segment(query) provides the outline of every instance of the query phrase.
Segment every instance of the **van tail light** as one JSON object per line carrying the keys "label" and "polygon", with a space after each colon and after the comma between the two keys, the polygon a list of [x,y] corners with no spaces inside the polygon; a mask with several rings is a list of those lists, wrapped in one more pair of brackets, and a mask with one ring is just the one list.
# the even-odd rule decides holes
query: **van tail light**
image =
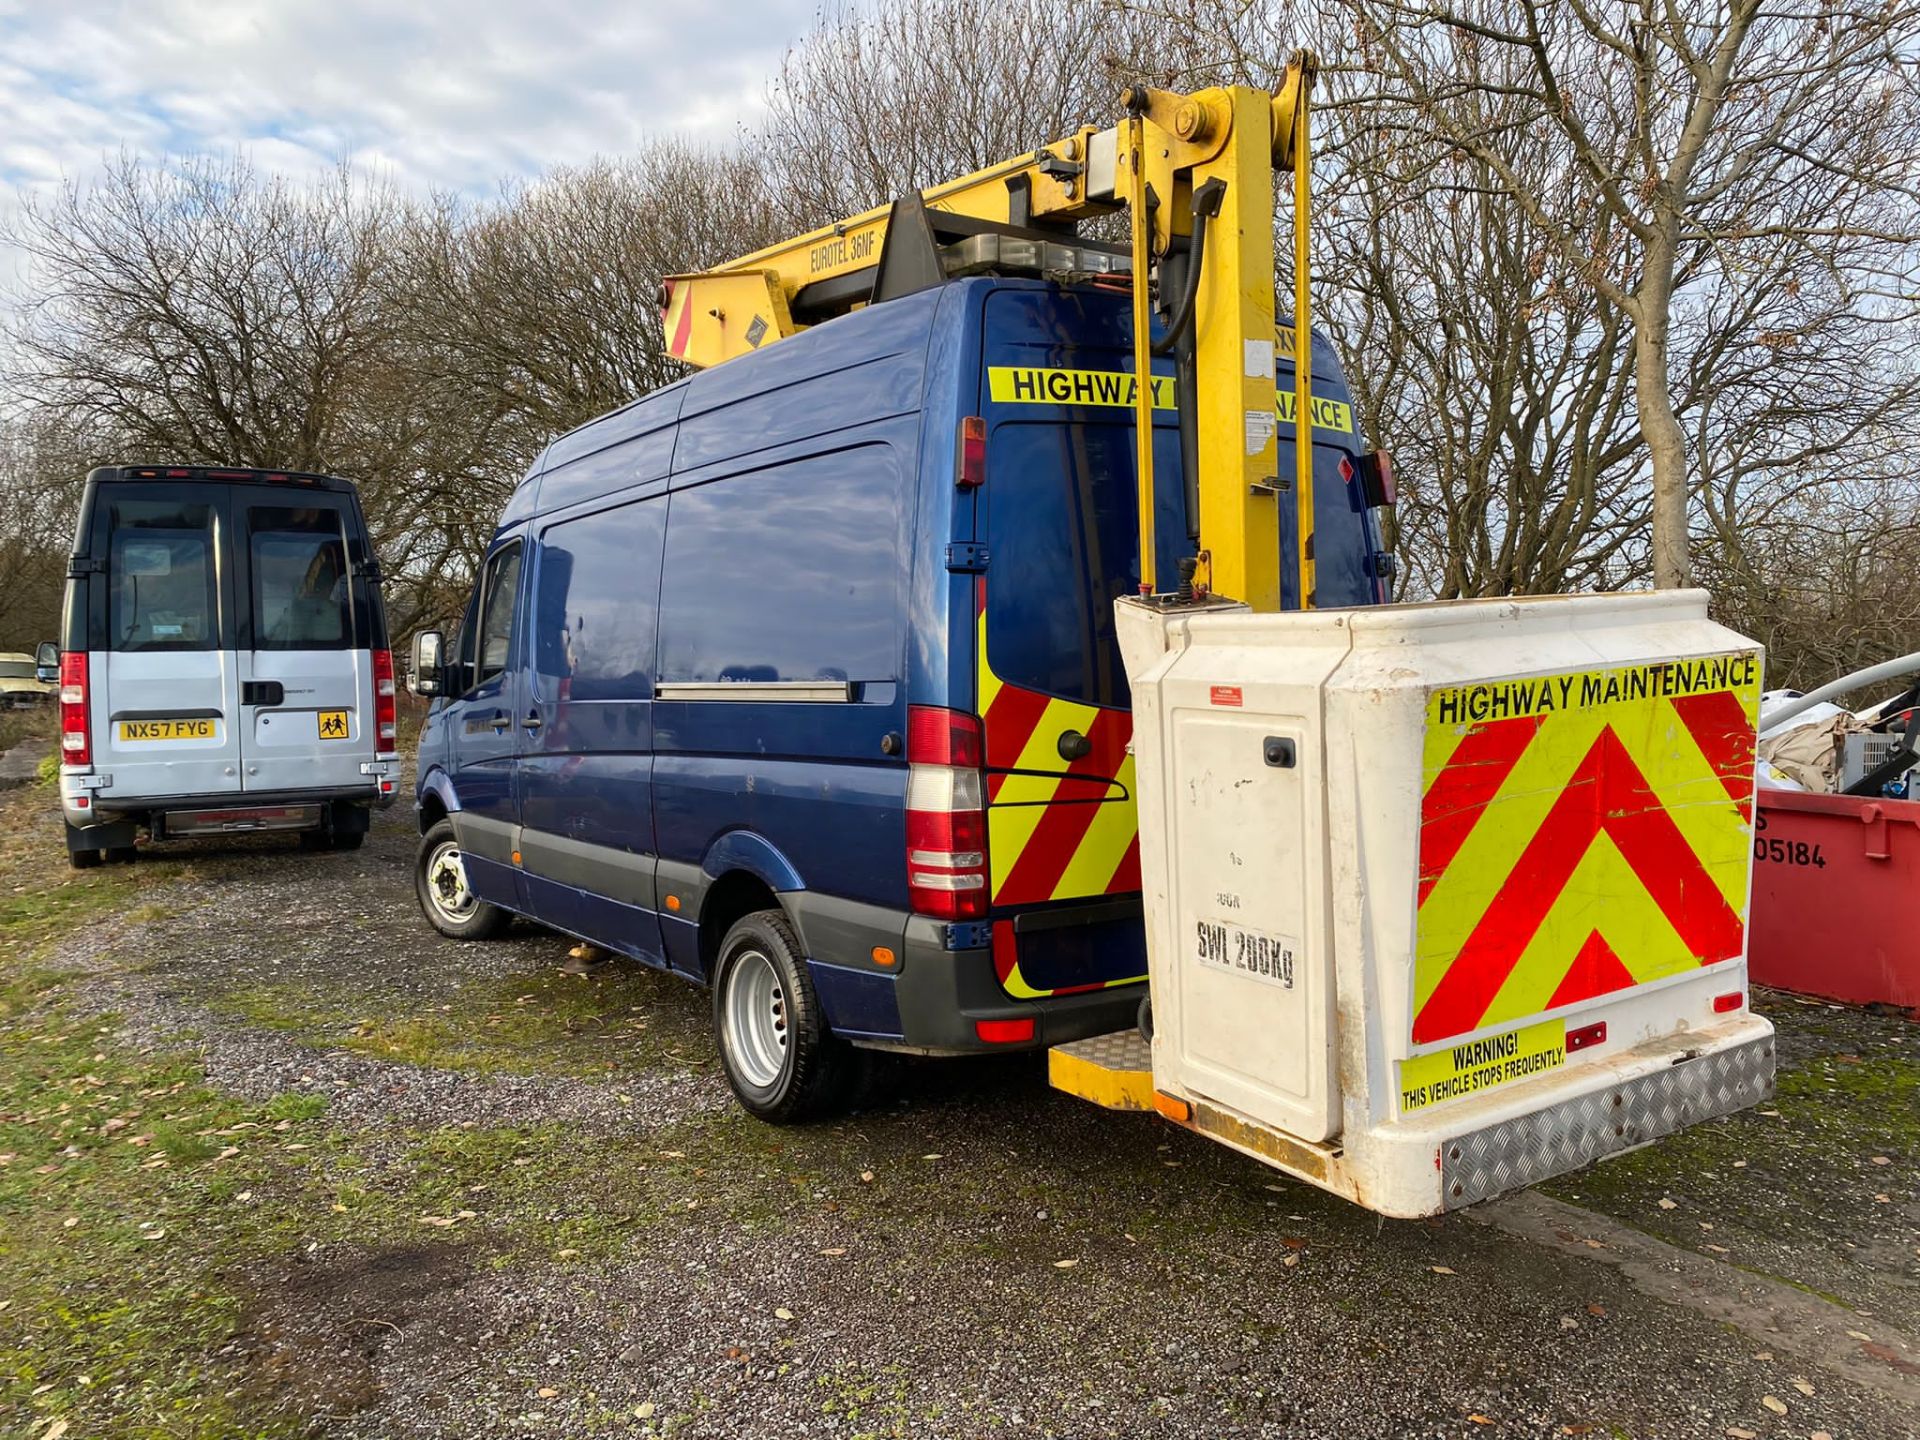
{"label": "van tail light", "polygon": [[1397,505],[1397,491],[1390,454],[1382,449],[1354,456],[1343,456],[1338,465],[1338,473],[1351,488],[1357,486],[1362,508],[1392,507]]}
{"label": "van tail light", "polygon": [[951,920],[981,918],[988,910],[983,725],[977,716],[935,707],[909,706],[907,756],[909,763],[906,826],[906,862],[911,907],[918,913]]}
{"label": "van tail light", "polygon": [[92,765],[88,687],[89,653],[84,652],[63,652],[61,656],[59,698],[61,729],[61,758],[63,765],[88,767]]}
{"label": "van tail light", "polygon": [[970,490],[980,488],[986,477],[986,426],[984,418],[979,416],[968,416],[961,419],[957,432],[955,482],[960,489]]}
{"label": "van tail light", "polygon": [[376,744],[376,754],[384,754],[397,751],[397,705],[393,654],[389,648],[373,651],[374,705]]}

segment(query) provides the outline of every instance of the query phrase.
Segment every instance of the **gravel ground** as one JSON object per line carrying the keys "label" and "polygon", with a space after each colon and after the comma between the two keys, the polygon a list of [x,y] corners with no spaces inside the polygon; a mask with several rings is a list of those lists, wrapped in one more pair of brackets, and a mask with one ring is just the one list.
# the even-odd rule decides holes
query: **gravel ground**
{"label": "gravel ground", "polygon": [[[364,1437],[528,1435],[1389,1436],[1920,1436],[1920,1354],[1911,1338],[1920,1286],[1910,1089],[1901,1131],[1875,1127],[1870,1105],[1851,1133],[1796,1137],[1756,1189],[1782,1189],[1776,1203],[1726,1199],[1724,1133],[1649,1170],[1630,1158],[1555,1186],[1560,1198],[1612,1215],[1697,1258],[1705,1222],[1741,1236],[1717,1262],[1780,1276],[1885,1352],[1884,1379],[1819,1369],[1740,1309],[1503,1228],[1497,1210],[1421,1223],[1384,1222],[1167,1125],[1100,1111],[1046,1089],[1038,1060],[888,1065],[880,1104],[839,1124],[776,1132],[739,1117],[714,1066],[703,992],[625,963],[583,980],[556,974],[567,943],[523,925],[495,944],[457,946],[436,936],[414,910],[408,811],[396,807],[357,854],[310,856],[270,839],[196,850],[189,876],[144,888],[141,907],[75,932],[56,956],[127,1044],[199,1054],[213,1086],[262,1101],[293,1089],[327,1095],[326,1121],[377,1172],[407,1166],[446,1136],[497,1134],[514,1158],[464,1184],[468,1221],[400,1244],[305,1236],[225,1277],[249,1296],[243,1323],[210,1361],[326,1435]],[[1871,1066],[1911,1063],[1915,1029],[1903,1021],[1783,1005],[1783,1061],[1817,1078],[1839,1052]],[[553,1166],[554,1191],[507,1199],[508,1165]],[[632,1227],[576,1249],[563,1237],[608,1209]],[[1764,1159],[1770,1131],[1734,1130],[1734,1151]],[[546,1222],[560,1242],[530,1254],[524,1235]],[[1683,1180],[1685,1214],[1656,1204]]]}

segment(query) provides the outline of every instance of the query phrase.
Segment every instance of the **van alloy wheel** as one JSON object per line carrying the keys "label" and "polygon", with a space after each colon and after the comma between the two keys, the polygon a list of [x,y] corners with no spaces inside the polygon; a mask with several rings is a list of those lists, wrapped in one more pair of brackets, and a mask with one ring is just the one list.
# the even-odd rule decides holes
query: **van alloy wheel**
{"label": "van alloy wheel", "polygon": [[468,884],[460,850],[456,841],[448,839],[435,846],[426,863],[426,895],[442,918],[452,925],[461,925],[472,916],[478,901]]}
{"label": "van alloy wheel", "polygon": [[770,958],[757,948],[737,953],[727,991],[725,1007],[726,1042],[746,1081],[757,1088],[772,1088],[787,1063],[789,1036],[788,1002],[784,987]]}

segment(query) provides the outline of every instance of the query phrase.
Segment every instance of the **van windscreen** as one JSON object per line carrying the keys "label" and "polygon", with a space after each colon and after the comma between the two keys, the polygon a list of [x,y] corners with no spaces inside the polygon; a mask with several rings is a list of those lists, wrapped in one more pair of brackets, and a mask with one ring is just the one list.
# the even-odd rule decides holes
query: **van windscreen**
{"label": "van windscreen", "polygon": [[215,649],[218,637],[214,552],[214,505],[168,500],[123,500],[110,504],[108,557],[110,649],[121,652],[188,651]]}
{"label": "van windscreen", "polygon": [[352,594],[341,511],[328,507],[251,506],[248,513],[254,647],[263,650],[347,649],[352,647]]}

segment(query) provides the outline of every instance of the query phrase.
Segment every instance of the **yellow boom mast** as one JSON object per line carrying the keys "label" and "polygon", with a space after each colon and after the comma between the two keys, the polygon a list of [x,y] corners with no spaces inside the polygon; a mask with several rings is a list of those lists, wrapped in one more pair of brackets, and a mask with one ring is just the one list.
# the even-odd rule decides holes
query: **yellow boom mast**
{"label": "yellow boom mast", "polygon": [[[660,295],[669,352],[692,365],[713,366],[792,335],[824,318],[940,283],[953,274],[1007,266],[1076,273],[1130,273],[1134,278],[1135,374],[1146,375],[1151,363],[1147,276],[1158,270],[1171,341],[1190,346],[1194,406],[1181,422],[1192,429],[1203,583],[1264,612],[1280,607],[1278,423],[1273,225],[1276,167],[1292,172],[1295,384],[1288,407],[1297,420],[1292,495],[1296,508],[1302,605],[1313,601],[1312,408],[1307,248],[1309,191],[1308,96],[1317,62],[1301,51],[1276,93],[1234,85],[1185,94],[1137,87],[1125,95],[1127,119],[1105,131],[1090,126],[1052,144],[701,272],[668,277]],[[1151,408],[1143,385],[1137,417],[1142,581],[1154,588]],[[1079,240],[1076,223],[1129,207],[1132,241],[1124,251]],[[1187,278],[1176,295],[1165,282],[1171,270]]]}

